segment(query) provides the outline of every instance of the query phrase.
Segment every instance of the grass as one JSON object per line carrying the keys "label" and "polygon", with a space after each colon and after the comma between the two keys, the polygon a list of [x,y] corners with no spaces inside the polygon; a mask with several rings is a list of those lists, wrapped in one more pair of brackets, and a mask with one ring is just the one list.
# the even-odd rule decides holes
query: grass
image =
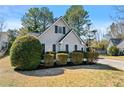
{"label": "grass", "polygon": [[101,55],[98,57],[103,58],[111,59],[118,60],[124,60],[124,56],[109,56],[105,55]]}
{"label": "grass", "polygon": [[0,60],[0,86],[17,86],[24,87],[22,86],[31,87],[35,86],[48,87],[55,87],[59,86],[64,87],[76,87],[85,86],[83,87],[92,86],[96,87],[101,86],[108,86],[106,87],[113,86],[124,86],[124,71],[120,71],[111,67],[104,65],[99,64],[93,65],[86,65],[78,66],[66,67],[54,68],[38,70],[30,71],[14,71],[10,64],[9,56],[8,56],[1,59]]}

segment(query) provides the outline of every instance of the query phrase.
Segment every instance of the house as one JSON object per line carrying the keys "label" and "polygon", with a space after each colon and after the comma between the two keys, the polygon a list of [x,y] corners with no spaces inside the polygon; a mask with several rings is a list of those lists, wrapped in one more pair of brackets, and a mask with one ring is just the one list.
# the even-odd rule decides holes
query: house
{"label": "house", "polygon": [[124,40],[122,40],[121,43],[120,42],[117,46],[118,49],[119,47],[119,51],[122,52],[123,52],[124,55]]}
{"label": "house", "polygon": [[6,32],[0,32],[0,56],[2,56],[5,52],[7,50],[7,46],[9,39],[8,33]]}
{"label": "house", "polygon": [[115,47],[119,48],[119,52],[122,53],[120,52],[124,52],[124,40],[123,40],[119,38],[112,38],[109,40],[109,44],[107,50],[112,46],[117,46]]}
{"label": "house", "polygon": [[64,51],[71,52],[77,50],[86,51],[86,46],[82,39],[76,34],[74,30],[72,30],[70,26],[66,23],[63,17],[59,17],[61,18],[57,18],[59,19],[57,20],[49,27],[42,33],[38,36],[39,41],[40,41],[44,49],[43,48],[44,52],[51,51],[57,52],[60,51]]}

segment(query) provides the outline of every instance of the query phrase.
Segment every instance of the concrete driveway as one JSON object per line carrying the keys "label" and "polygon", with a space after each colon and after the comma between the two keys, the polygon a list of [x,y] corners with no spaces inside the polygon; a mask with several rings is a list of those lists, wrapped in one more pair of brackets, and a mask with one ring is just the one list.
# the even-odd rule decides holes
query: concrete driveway
{"label": "concrete driveway", "polygon": [[100,59],[99,58],[98,63],[108,65],[116,68],[122,70],[124,70],[124,61],[117,60],[102,58],[104,59]]}

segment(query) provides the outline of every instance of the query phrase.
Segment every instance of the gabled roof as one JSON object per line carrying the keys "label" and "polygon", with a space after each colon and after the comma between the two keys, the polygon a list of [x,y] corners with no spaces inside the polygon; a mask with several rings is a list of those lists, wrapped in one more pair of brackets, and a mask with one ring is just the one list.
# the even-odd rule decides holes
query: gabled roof
{"label": "gabled roof", "polygon": [[57,21],[61,20],[66,24],[69,29],[71,29],[71,27],[67,24],[69,23],[65,22],[64,18],[61,16],[50,26],[42,33],[41,33],[40,37],[42,35],[52,27],[55,26],[53,25],[57,23],[55,22],[59,22]]}
{"label": "gabled roof", "polygon": [[66,35],[62,37],[58,42],[59,43],[63,41],[72,31],[74,34],[78,39],[81,43],[82,44],[83,42],[85,46],[85,44],[84,41],[77,35],[75,31],[71,30],[69,32],[65,34]]}
{"label": "gabled roof", "polygon": [[124,40],[116,46],[119,48],[120,49],[124,49]]}
{"label": "gabled roof", "polygon": [[113,43],[112,44],[116,46],[121,43],[122,39],[118,38],[112,38],[109,40]]}

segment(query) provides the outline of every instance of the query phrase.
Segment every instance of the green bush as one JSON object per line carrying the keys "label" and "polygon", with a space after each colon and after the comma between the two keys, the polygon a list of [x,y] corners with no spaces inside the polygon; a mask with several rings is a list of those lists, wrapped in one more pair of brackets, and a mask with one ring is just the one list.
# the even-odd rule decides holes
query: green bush
{"label": "green bush", "polygon": [[56,57],[57,62],[55,62],[59,65],[66,65],[67,64],[68,54],[66,53],[58,53],[57,52]]}
{"label": "green bush", "polygon": [[81,52],[72,52],[71,55],[71,60],[73,64],[81,64],[83,61],[83,53]]}
{"label": "green bush", "polygon": [[113,56],[117,56],[119,52],[119,49],[115,46],[113,46],[109,48],[109,54]]}
{"label": "green bush", "polygon": [[29,70],[36,69],[40,63],[41,59],[41,44],[37,38],[33,36],[29,35],[25,35],[27,36],[24,36],[16,38],[16,40],[14,41],[10,50],[10,53],[11,65],[18,69],[25,70]]}
{"label": "green bush", "polygon": [[46,53],[44,56],[44,64],[46,67],[50,67],[54,66],[54,54]]}

